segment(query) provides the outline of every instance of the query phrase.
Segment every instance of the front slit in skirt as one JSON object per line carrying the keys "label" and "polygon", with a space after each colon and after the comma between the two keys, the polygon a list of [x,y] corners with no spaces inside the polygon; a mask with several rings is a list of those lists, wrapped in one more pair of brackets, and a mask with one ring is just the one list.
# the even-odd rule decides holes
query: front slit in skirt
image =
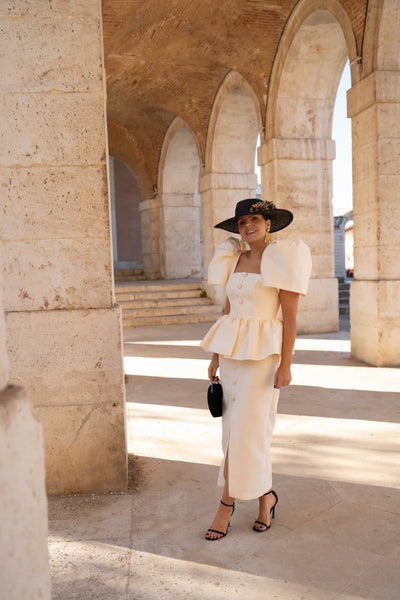
{"label": "front slit in skirt", "polygon": [[229,485],[229,496],[243,500],[257,498],[272,488],[272,472],[270,447],[273,429],[275,425],[279,393],[273,386],[274,376],[279,364],[280,356],[275,354],[261,360],[237,360],[220,356],[219,361],[220,377],[223,389],[222,445],[224,454],[224,459],[219,472],[218,485],[223,486],[225,482],[224,472],[226,462]]}

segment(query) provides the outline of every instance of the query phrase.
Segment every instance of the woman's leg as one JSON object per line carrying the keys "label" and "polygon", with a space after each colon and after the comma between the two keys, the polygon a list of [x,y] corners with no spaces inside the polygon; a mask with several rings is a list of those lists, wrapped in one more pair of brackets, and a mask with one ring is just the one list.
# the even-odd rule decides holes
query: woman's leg
{"label": "woman's leg", "polygon": [[277,503],[277,499],[273,493],[268,493],[268,492],[259,498],[259,511],[257,519],[260,523],[255,522],[254,527],[257,531],[266,531],[270,527],[271,523],[271,510]]}
{"label": "woman's leg", "polygon": [[[226,478],[221,500],[224,504],[220,503],[214,520],[205,535],[206,539],[216,540],[220,539],[227,530],[230,519],[233,513],[233,509],[232,505],[234,504],[235,498],[229,496],[228,481]],[[210,531],[215,530],[217,531]]]}

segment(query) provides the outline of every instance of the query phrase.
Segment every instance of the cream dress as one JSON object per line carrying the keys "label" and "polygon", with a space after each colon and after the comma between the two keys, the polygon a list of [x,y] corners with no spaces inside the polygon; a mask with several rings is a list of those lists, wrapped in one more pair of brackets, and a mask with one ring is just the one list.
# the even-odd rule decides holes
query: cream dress
{"label": "cream dress", "polygon": [[266,247],[261,260],[261,273],[234,272],[240,255],[240,242],[234,238],[230,238],[218,247],[208,271],[208,283],[226,285],[226,292],[230,302],[230,313],[219,318],[202,340],[201,345],[206,351],[219,353],[219,366],[224,398],[222,425],[222,443],[224,459],[219,472],[218,485],[223,486],[228,475],[230,496],[246,500],[259,497],[272,487],[272,475],[270,445],[276,418],[279,391],[273,388],[274,375],[279,365],[282,340],[282,322],[278,314],[280,306],[278,290],[283,289],[306,295],[311,269],[311,258],[308,246],[302,242],[285,239],[274,241]]}

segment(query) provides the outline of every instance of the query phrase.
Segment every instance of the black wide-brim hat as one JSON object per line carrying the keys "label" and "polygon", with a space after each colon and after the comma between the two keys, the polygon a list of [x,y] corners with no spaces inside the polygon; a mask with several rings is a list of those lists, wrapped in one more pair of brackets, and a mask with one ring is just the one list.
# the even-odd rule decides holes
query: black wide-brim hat
{"label": "black wide-brim hat", "polygon": [[265,219],[269,219],[271,222],[270,232],[272,233],[280,230],[288,226],[293,221],[293,215],[289,210],[276,208],[273,202],[263,201],[256,198],[254,199],[245,199],[238,202],[235,211],[235,216],[219,223],[215,227],[234,233],[239,233],[238,224],[238,219],[243,216],[251,214],[262,214]]}

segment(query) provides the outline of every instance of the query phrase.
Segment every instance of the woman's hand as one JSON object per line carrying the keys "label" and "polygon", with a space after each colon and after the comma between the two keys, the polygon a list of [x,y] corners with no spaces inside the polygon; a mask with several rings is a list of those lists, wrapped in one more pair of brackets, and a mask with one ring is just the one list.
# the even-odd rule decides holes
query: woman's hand
{"label": "woman's hand", "polygon": [[215,353],[214,353],[210,362],[208,369],[208,377],[212,382],[216,376],[217,371],[219,366],[219,355]]}
{"label": "woman's hand", "polygon": [[285,386],[289,385],[292,379],[290,368],[289,366],[280,365],[277,370],[274,377],[274,388],[279,389]]}

